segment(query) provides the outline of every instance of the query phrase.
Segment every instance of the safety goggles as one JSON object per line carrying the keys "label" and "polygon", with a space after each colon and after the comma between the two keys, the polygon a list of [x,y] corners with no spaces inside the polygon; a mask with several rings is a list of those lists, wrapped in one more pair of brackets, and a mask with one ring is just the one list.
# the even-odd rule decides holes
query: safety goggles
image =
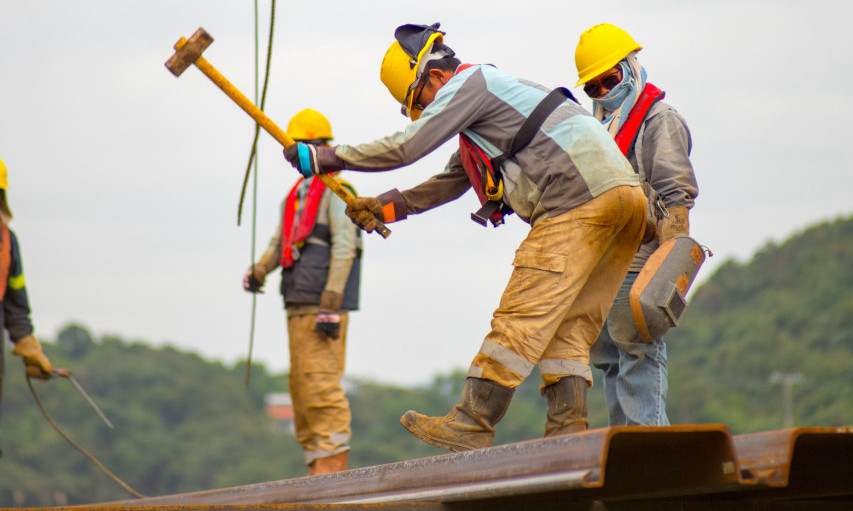
{"label": "safety goggles", "polygon": [[[429,77],[429,74],[425,72],[416,80],[415,80],[407,93],[406,100],[408,104],[408,99],[413,93],[415,95],[411,103],[412,107],[411,108],[412,111],[421,111],[425,108],[420,103],[421,95]],[[409,117],[411,112],[409,110],[404,104],[400,111],[404,116]]]}
{"label": "safety goggles", "polygon": [[602,96],[605,90],[609,91],[616,87],[623,79],[621,67],[618,67],[610,74],[601,78],[597,78],[586,83],[583,88],[588,97],[596,99]]}

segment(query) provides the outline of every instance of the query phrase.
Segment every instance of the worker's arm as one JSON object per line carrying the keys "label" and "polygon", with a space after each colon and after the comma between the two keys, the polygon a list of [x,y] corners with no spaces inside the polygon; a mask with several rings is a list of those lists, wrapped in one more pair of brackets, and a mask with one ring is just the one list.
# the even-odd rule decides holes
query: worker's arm
{"label": "worker's arm", "polygon": [[3,301],[5,326],[15,347],[12,353],[22,357],[28,376],[43,379],[50,378],[52,371],[52,366],[47,357],[43,354],[41,345],[38,340],[33,334],[34,329],[30,317],[30,310],[23,271],[23,266],[17,239],[14,233],[10,229],[10,265],[6,291]]}
{"label": "worker's arm", "polygon": [[267,247],[257,262],[252,265],[246,272],[243,279],[243,286],[246,291],[255,292],[260,292],[265,283],[265,279],[268,274],[272,272],[280,265],[281,257],[281,238],[283,211],[287,199],[282,201],[278,224],[275,231],[271,237]]}
{"label": "worker's arm", "polygon": [[317,332],[324,335],[328,338],[334,340],[339,338],[342,307],[345,289],[354,263],[358,247],[358,230],[345,213],[346,205],[343,201],[331,200],[331,196],[328,191],[326,199],[330,234],[330,264],[325,286],[320,298],[319,309],[315,325]]}
{"label": "worker's arm", "polygon": [[372,232],[377,226],[376,218],[388,223],[404,220],[410,214],[417,214],[454,200],[464,194],[471,186],[469,179],[462,166],[458,151],[452,155],[444,172],[434,176],[428,180],[410,189],[401,192],[397,189],[392,189],[376,197],[368,197],[355,199],[346,209],[346,213],[352,221],[368,232]]}
{"label": "worker's arm", "polygon": [[664,241],[672,237],[689,234],[688,212],[693,206],[699,190],[692,164],[689,159],[692,143],[690,132],[683,117],[668,105],[662,105],[647,120],[643,135],[642,146],[642,165],[648,181],[658,194],[667,210],[667,214],[659,226],[659,240]]}

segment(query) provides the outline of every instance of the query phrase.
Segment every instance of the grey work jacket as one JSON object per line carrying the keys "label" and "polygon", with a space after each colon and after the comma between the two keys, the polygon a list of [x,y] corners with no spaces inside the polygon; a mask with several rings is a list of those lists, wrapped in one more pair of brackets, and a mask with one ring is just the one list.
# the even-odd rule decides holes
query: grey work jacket
{"label": "grey work jacket", "polygon": [[[513,138],[532,111],[550,91],[546,87],[506,74],[488,65],[474,65],[456,74],[437,91],[434,101],[425,109],[421,117],[407,126],[405,130],[366,144],[337,146],[336,153],[349,169],[370,171],[394,169],[412,163],[460,133],[464,133],[492,158],[507,151]],[[558,216],[617,186],[639,186],[639,180],[609,134],[599,122],[574,101],[567,100],[551,113],[528,145],[503,164],[504,201],[520,218],[532,224],[539,219]],[[417,213],[458,198],[470,187],[457,150],[450,159],[443,173],[403,194],[406,204],[395,220],[405,218],[400,213]]]}
{"label": "grey work jacket", "polygon": [[[658,101],[651,108],[641,126],[634,143],[629,150],[627,156],[628,160],[641,179],[646,179],[659,195],[665,207],[681,207],[692,208],[698,193],[698,187],[692,164],[689,157],[692,146],[692,139],[685,120],[675,109],[666,103]],[[640,271],[650,255],[660,246],[656,239],[641,246],[631,263],[630,271]]]}

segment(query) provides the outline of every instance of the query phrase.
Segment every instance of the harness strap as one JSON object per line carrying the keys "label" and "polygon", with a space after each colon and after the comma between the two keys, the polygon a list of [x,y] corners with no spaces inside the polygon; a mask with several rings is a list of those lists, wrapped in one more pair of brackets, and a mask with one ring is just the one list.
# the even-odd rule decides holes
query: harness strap
{"label": "harness strap", "polygon": [[537,105],[522,125],[512,140],[508,151],[491,159],[492,166],[496,175],[500,175],[500,167],[505,160],[513,156],[528,145],[532,140],[548,116],[560,105],[567,99],[571,99],[576,102],[576,100],[568,89],[561,87],[553,90]]}
{"label": "harness strap", "polygon": [[647,83],[628,115],[624,124],[614,138],[623,155],[627,154],[635,140],[642,124],[649,111],[656,101],[662,100],[666,93],[651,83]]}

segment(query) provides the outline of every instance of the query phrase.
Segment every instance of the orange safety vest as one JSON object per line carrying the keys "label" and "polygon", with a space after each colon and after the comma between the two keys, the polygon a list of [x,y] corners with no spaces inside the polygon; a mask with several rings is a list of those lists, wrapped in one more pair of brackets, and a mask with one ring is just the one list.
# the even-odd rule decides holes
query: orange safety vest
{"label": "orange safety vest", "polygon": [[633,144],[639,131],[640,127],[648,112],[655,102],[659,101],[665,97],[665,92],[654,85],[647,82],[644,88],[628,116],[624,124],[614,138],[623,155],[627,156],[628,152]]}
{"label": "orange safety vest", "polygon": [[4,222],[0,228],[0,302],[5,297],[5,293],[7,289],[10,267],[11,267],[11,235],[7,225]]}

